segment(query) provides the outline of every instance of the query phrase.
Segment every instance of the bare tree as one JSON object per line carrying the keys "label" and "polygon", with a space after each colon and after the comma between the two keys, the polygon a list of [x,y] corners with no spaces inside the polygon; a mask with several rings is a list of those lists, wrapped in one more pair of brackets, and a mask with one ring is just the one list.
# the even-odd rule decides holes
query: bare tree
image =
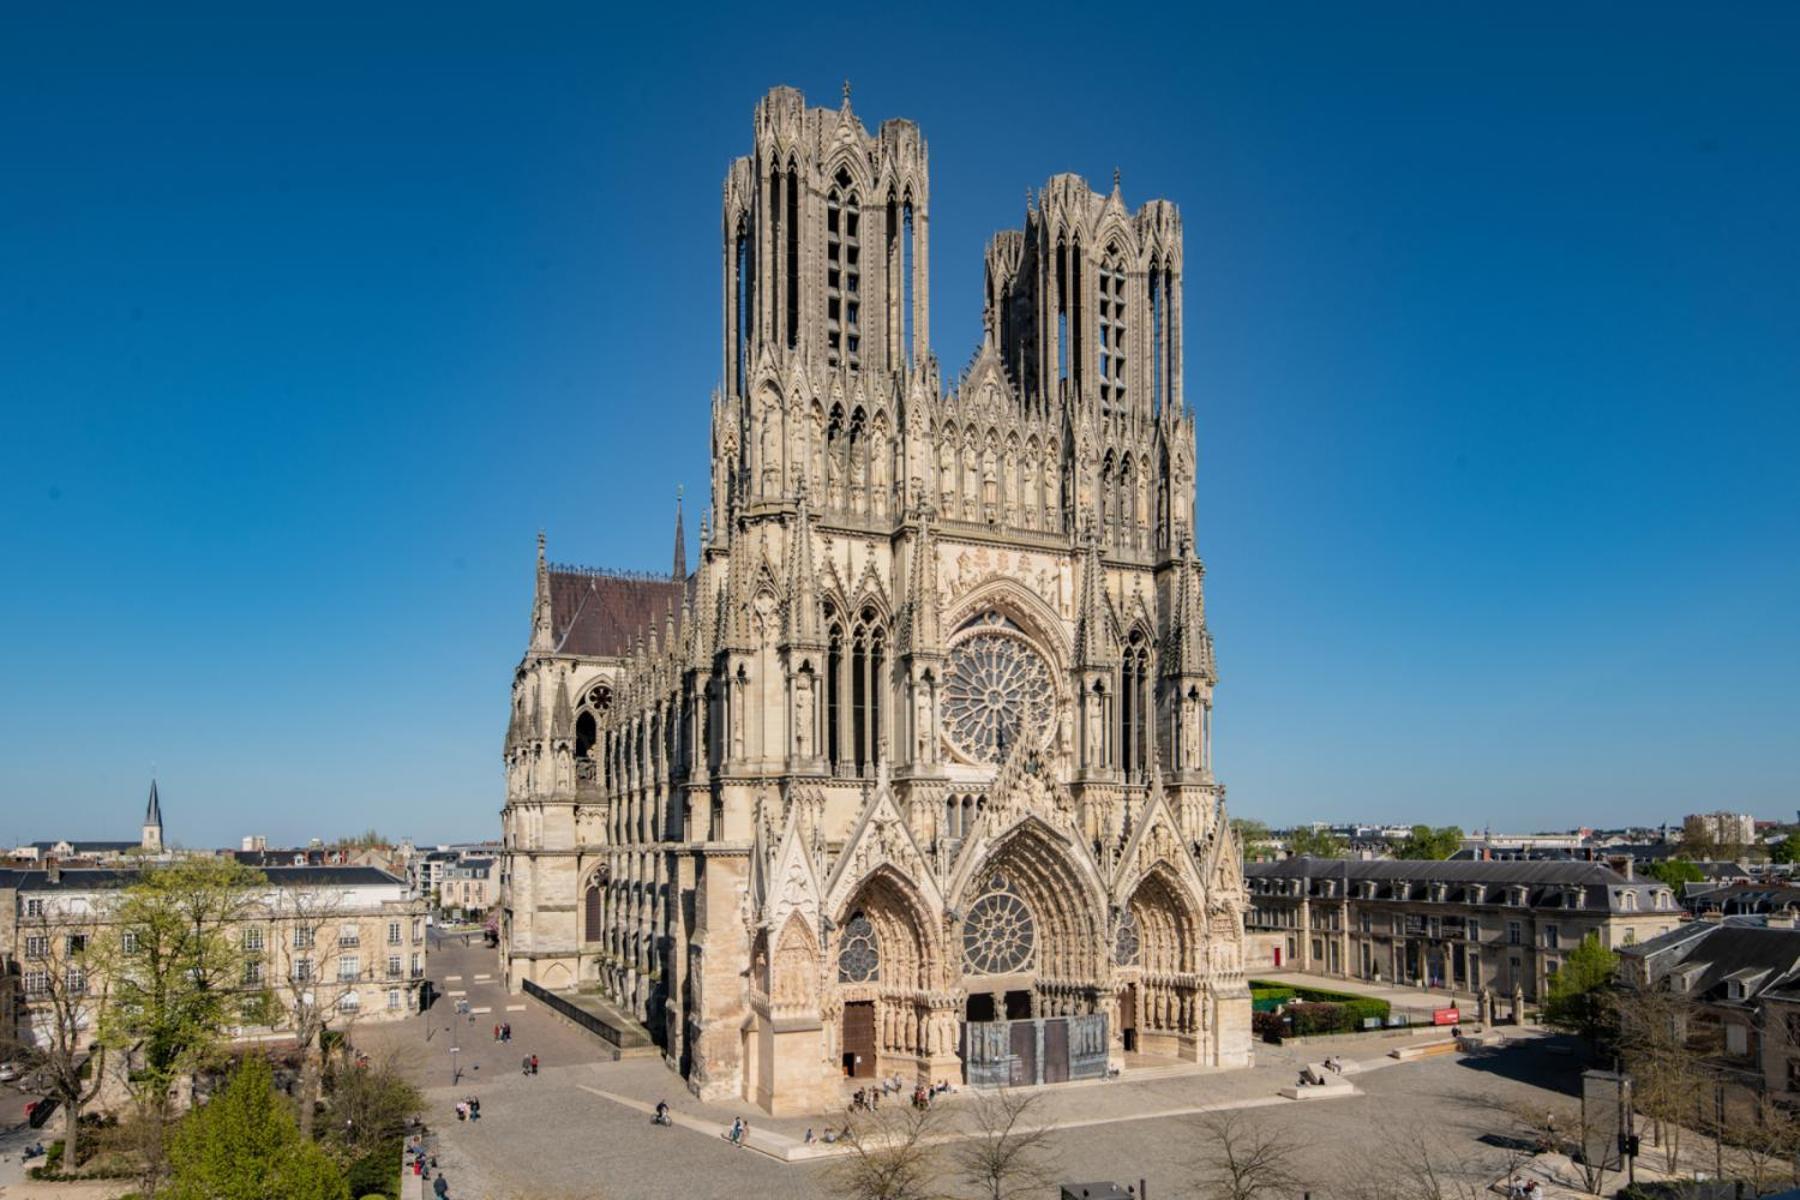
{"label": "bare tree", "polygon": [[[360,933],[353,947],[341,934],[343,913],[338,891],[320,888],[286,888],[277,893],[270,913],[273,923],[271,937],[285,952],[285,966],[274,985],[302,1055],[297,1115],[302,1133],[311,1138],[321,1091],[324,1034],[342,1014],[343,998],[354,990],[363,971],[360,959]],[[356,952],[355,971],[349,971],[349,953]]]}
{"label": "bare tree", "polygon": [[70,1171],[80,1163],[80,1120],[84,1107],[95,1098],[105,1079],[106,1048],[95,1039],[110,996],[110,973],[101,966],[102,947],[95,939],[94,914],[66,909],[67,897],[45,899],[38,915],[21,920],[19,936],[25,950],[24,972],[25,1023],[30,1033],[18,1040],[28,1068],[34,1069],[64,1109],[64,1162]]}
{"label": "bare tree", "polygon": [[892,1105],[875,1112],[852,1115],[839,1144],[847,1146],[850,1152],[830,1169],[836,1194],[851,1200],[942,1200],[943,1194],[936,1187],[941,1170],[934,1142],[940,1120],[937,1109]]}
{"label": "bare tree", "polygon": [[1759,1092],[1752,1101],[1753,1120],[1732,1122],[1730,1130],[1732,1140],[1724,1156],[1729,1172],[1752,1186],[1753,1194],[1759,1196],[1795,1182],[1795,1159],[1800,1153],[1800,1122],[1794,1114],[1771,1099],[1766,1092]]}
{"label": "bare tree", "polygon": [[1667,980],[1655,985],[1639,981],[1616,990],[1613,1000],[1622,1064],[1632,1077],[1634,1109],[1650,1120],[1653,1143],[1662,1146],[1667,1174],[1679,1176],[1684,1122],[1694,1122],[1701,1113],[1699,1106],[1714,1093],[1714,1075],[1710,1059],[1721,1046],[1718,1024],[1703,1019],[1692,998],[1670,987]]}
{"label": "bare tree", "polygon": [[1050,1126],[1032,1121],[1039,1107],[1040,1094],[1003,1090],[977,1093],[967,1107],[968,1137],[957,1143],[949,1156],[955,1176],[986,1200],[1009,1200],[1055,1186],[1056,1166]]}
{"label": "bare tree", "polygon": [[1454,1147],[1414,1132],[1384,1145],[1379,1153],[1367,1155],[1352,1179],[1342,1184],[1331,1194],[1349,1200],[1484,1200],[1494,1180],[1507,1176],[1513,1160],[1501,1158],[1472,1158],[1466,1147]]}
{"label": "bare tree", "polygon": [[1287,1200],[1289,1194],[1301,1190],[1303,1183],[1294,1166],[1301,1144],[1284,1131],[1265,1122],[1253,1122],[1236,1109],[1204,1114],[1194,1124],[1201,1149],[1191,1165],[1202,1200]]}

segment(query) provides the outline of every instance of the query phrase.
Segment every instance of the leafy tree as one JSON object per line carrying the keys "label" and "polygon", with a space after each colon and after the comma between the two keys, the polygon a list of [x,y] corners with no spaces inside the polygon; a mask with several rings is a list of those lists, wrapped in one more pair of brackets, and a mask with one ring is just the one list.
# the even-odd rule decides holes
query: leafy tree
{"label": "leafy tree", "polygon": [[175,1087],[214,1060],[227,1028],[242,1019],[244,953],[238,932],[267,877],[230,859],[187,859],[148,869],[116,898],[108,934],[113,996],[101,1022],[99,1041],[133,1064],[127,1084],[142,1119],[143,1190],[153,1193],[165,1162],[160,1132],[167,1126]]}
{"label": "leafy tree", "polygon": [[1249,861],[1259,861],[1268,856],[1270,851],[1271,835],[1269,828],[1264,822],[1249,818],[1232,818],[1230,824],[1244,858]]}
{"label": "leafy tree", "polygon": [[1701,882],[1704,878],[1704,874],[1692,861],[1672,858],[1646,866],[1642,871],[1645,876],[1667,884],[1679,893],[1682,885],[1689,882]]}
{"label": "leafy tree", "polygon": [[254,1057],[245,1060],[218,1095],[183,1120],[170,1140],[171,1184],[164,1194],[172,1200],[263,1200],[274,1195],[289,1200],[350,1200],[346,1178],[321,1147],[303,1138],[284,1098],[276,1092],[270,1067],[264,1060]]}
{"label": "leafy tree", "polygon": [[1800,861],[1800,832],[1791,830],[1779,840],[1769,845],[1770,862],[1780,864],[1791,864]]}
{"label": "leafy tree", "polygon": [[1613,1029],[1612,1010],[1609,993],[1618,965],[1618,955],[1601,944],[1597,935],[1590,934],[1567,955],[1561,967],[1549,983],[1549,995],[1543,1011],[1545,1021],[1553,1027],[1581,1035],[1593,1046]]}
{"label": "leafy tree", "polygon": [[1713,824],[1703,816],[1691,815],[1684,820],[1680,838],[1683,853],[1690,858],[1704,861],[1713,859],[1718,853],[1720,848]]}
{"label": "leafy tree", "polygon": [[385,1151],[404,1136],[408,1119],[424,1109],[422,1093],[399,1073],[391,1058],[383,1058],[364,1065],[344,1064],[335,1073],[329,1104],[331,1124],[330,1140],[339,1148],[341,1160],[349,1162]]}
{"label": "leafy tree", "polygon": [[1296,856],[1310,856],[1316,858],[1336,858],[1344,855],[1348,848],[1345,841],[1326,829],[1307,826],[1291,830],[1285,839],[1290,853]]}
{"label": "leafy tree", "polygon": [[1395,850],[1395,857],[1399,859],[1420,860],[1446,860],[1461,848],[1464,837],[1462,829],[1454,825],[1435,828],[1422,824],[1412,826],[1410,833]]}

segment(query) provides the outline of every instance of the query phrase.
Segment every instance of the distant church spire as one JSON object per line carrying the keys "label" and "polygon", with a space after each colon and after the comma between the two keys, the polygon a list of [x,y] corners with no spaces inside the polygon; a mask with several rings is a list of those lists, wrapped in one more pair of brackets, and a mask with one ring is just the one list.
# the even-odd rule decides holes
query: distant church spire
{"label": "distant church spire", "polygon": [[157,783],[153,777],[150,787],[141,835],[141,848],[148,851],[161,851],[163,843],[163,827]]}
{"label": "distant church spire", "polygon": [[673,562],[673,577],[677,582],[684,581],[687,575],[682,501],[683,497],[683,488],[678,484],[677,493],[677,509],[675,519]]}

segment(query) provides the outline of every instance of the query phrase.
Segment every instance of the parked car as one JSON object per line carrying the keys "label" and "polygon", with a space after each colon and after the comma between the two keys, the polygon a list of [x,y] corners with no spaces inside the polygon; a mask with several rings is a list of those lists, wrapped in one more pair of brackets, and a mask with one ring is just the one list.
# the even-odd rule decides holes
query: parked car
{"label": "parked car", "polygon": [[20,1076],[20,1071],[15,1063],[7,1062],[0,1062],[0,1082],[11,1082],[17,1080]]}

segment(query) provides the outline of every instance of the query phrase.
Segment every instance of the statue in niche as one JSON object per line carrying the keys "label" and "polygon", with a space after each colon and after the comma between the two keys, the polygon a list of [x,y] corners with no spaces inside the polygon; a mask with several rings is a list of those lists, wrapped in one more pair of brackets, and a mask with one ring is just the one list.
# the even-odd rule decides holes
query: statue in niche
{"label": "statue in niche", "polygon": [[916,689],[914,698],[915,752],[915,761],[922,764],[930,761],[930,752],[932,735],[931,702],[928,690],[925,686],[920,686]]}
{"label": "statue in niche", "polygon": [[803,761],[812,757],[812,736],[815,720],[815,700],[812,674],[808,671],[801,671],[795,678],[795,744],[797,757]]}
{"label": "statue in niche", "polygon": [[1181,761],[1183,766],[1190,769],[1196,768],[1201,764],[1200,717],[1201,703],[1198,696],[1191,693],[1183,699]]}
{"label": "statue in niche", "polygon": [[775,409],[772,403],[764,410],[761,420],[759,447],[762,486],[765,492],[776,490],[776,479],[779,463],[779,455],[776,443],[776,432]]}
{"label": "statue in niche", "polygon": [[983,504],[988,508],[997,508],[999,501],[999,494],[996,452],[990,446],[985,452],[982,463],[982,476]]}
{"label": "statue in niche", "polygon": [[965,444],[963,451],[963,488],[964,512],[965,518],[973,520],[977,514],[977,498],[975,489],[980,478],[979,464],[976,449],[972,441]]}
{"label": "statue in niche", "polygon": [[1086,765],[1092,768],[1102,765],[1104,739],[1102,696],[1091,692],[1086,696],[1087,714],[1086,726],[1087,758]]}

